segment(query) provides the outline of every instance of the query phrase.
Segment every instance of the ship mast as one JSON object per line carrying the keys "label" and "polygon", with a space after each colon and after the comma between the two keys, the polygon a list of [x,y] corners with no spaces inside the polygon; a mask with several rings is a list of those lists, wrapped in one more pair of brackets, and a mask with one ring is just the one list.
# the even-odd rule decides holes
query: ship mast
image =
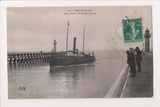
{"label": "ship mast", "polygon": [[84,51],[84,47],[85,35],[85,28],[84,26],[83,35],[83,53]]}
{"label": "ship mast", "polygon": [[66,53],[67,55],[68,47],[68,38],[69,26],[70,25],[68,20],[67,29],[67,33],[66,46]]}

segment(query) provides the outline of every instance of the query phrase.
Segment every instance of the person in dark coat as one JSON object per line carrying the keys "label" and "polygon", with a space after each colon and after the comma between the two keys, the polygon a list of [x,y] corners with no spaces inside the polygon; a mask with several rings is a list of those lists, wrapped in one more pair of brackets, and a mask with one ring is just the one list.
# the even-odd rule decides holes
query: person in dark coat
{"label": "person in dark coat", "polygon": [[133,50],[133,48],[129,48],[131,49],[125,53],[127,53],[127,62],[130,68],[130,71],[131,75],[129,76],[134,77],[136,76],[135,62],[134,48]]}
{"label": "person in dark coat", "polygon": [[138,72],[141,72],[141,65],[142,57],[141,52],[139,48],[140,47],[136,47],[136,63],[138,67]]}
{"label": "person in dark coat", "polygon": [[129,64],[129,58],[130,52],[128,51],[126,51],[127,57],[127,64]]}

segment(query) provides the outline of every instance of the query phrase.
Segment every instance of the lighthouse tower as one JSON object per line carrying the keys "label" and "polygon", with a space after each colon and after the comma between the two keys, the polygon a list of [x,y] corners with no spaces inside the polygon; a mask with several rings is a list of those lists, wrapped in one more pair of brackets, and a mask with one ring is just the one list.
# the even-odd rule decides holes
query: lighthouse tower
{"label": "lighthouse tower", "polygon": [[53,51],[55,54],[56,50],[56,44],[57,44],[56,40],[54,40],[53,45],[52,53]]}
{"label": "lighthouse tower", "polygon": [[145,32],[144,36],[145,38],[145,52],[150,52],[150,39],[151,35],[148,29],[146,29]]}

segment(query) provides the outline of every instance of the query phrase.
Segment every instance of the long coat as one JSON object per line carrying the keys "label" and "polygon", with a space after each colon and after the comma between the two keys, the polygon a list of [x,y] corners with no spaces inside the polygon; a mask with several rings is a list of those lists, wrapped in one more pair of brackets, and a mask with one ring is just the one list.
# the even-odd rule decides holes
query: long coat
{"label": "long coat", "polygon": [[136,58],[136,62],[139,63],[141,62],[142,58],[141,51],[137,51]]}

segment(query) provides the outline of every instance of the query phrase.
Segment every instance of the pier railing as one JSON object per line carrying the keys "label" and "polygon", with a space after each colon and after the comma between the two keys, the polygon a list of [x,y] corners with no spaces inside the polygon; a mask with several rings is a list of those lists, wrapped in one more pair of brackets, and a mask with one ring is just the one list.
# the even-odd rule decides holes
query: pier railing
{"label": "pier railing", "polygon": [[124,93],[123,92],[125,84],[128,74],[129,68],[127,63],[124,68],[122,70],[120,74],[114,83],[111,87],[109,91],[106,95],[105,97],[108,98],[113,98],[122,97],[120,96]]}

